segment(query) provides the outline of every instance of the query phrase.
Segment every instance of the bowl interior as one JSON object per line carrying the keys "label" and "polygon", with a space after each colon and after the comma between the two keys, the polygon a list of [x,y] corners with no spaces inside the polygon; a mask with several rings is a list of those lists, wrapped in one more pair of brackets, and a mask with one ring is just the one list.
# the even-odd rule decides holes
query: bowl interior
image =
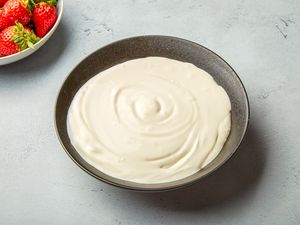
{"label": "bowl interior", "polygon": [[[222,59],[214,53],[204,47],[192,42],[174,37],[160,36],[142,36],[123,40],[113,43],[98,50],[79,63],[66,79],[58,95],[55,112],[56,126],[59,138],[68,155],[72,158],[74,162],[91,175],[105,182],[121,187],[135,190],[154,191],[168,190],[180,187],[184,185],[190,184],[214,171],[226,161],[227,161],[236,150],[240,143],[245,133],[248,124],[249,110],[247,95],[241,82],[234,70]],[[93,76],[106,69],[112,66],[129,60],[149,56],[160,56],[191,63],[211,74],[219,85],[223,87],[229,95],[232,106],[232,127],[231,132],[220,154],[206,167],[200,171],[186,178],[172,182],[157,184],[142,184],[121,180],[107,175],[96,169],[87,163],[77,152],[71,143],[67,131],[67,115],[69,107],[74,96],[80,87]]]}

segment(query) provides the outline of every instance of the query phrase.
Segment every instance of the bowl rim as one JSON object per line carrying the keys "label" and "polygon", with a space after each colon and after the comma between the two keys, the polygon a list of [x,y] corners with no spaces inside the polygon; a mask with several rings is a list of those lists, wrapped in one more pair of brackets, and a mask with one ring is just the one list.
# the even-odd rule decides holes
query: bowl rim
{"label": "bowl rim", "polygon": [[[229,63],[223,59],[220,55],[200,44],[186,39],[174,36],[166,35],[140,35],[138,36],[133,36],[124,38],[107,44],[100,47],[86,56],[79,62],[74,66],[65,78],[62,83],[57,94],[55,103],[54,112],[54,124],[56,135],[60,143],[64,150],[74,163],[80,168],[88,174],[93,177],[107,184],[112,185],[119,188],[133,191],[144,192],[161,192],[175,190],[189,186],[194,184],[207,177],[211,175],[229,161],[237,151],[244,139],[248,129],[250,120],[250,107],[249,98],[245,86],[235,70],[231,67]],[[230,68],[240,83],[245,97],[246,103],[246,122],[245,127],[241,135],[241,139],[240,140],[230,154],[219,164],[209,172],[192,180],[188,182],[166,187],[158,188],[137,187],[126,185],[121,184],[104,178],[100,176],[95,174],[91,171],[86,168],[71,155],[67,148],[64,144],[59,132],[57,124],[57,114],[58,102],[62,89],[69,77],[78,66],[85,60],[90,57],[98,51],[102,49],[121,42],[126,41],[133,39],[140,38],[169,38],[174,39],[196,45],[208,51],[212,54],[218,58]],[[192,176],[193,174],[186,177],[186,178]],[[169,182],[167,182],[160,184],[165,184]]]}
{"label": "bowl rim", "polygon": [[[61,20],[64,7],[63,8],[64,4],[63,0],[58,0],[57,7],[56,5],[57,9],[59,5],[59,13],[56,21],[52,28],[49,30],[47,34],[36,43],[35,42],[34,47],[38,45],[44,44],[45,43],[44,40],[47,40],[53,33],[58,26]],[[0,57],[0,61],[3,60],[7,60],[26,53],[29,51],[33,50],[32,48],[28,48],[24,50],[11,55],[5,56]]]}

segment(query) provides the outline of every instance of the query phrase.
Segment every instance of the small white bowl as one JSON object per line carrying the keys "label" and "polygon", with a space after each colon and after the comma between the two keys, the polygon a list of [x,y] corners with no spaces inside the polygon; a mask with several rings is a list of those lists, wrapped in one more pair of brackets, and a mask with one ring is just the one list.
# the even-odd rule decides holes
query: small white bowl
{"label": "small white bowl", "polygon": [[52,35],[55,31],[59,24],[60,23],[63,11],[63,0],[58,0],[57,6],[58,16],[57,20],[54,25],[51,29],[39,42],[34,45],[34,48],[29,48],[15,54],[7,56],[1,57],[0,58],[0,66],[12,63],[22,59],[30,55],[39,49]]}

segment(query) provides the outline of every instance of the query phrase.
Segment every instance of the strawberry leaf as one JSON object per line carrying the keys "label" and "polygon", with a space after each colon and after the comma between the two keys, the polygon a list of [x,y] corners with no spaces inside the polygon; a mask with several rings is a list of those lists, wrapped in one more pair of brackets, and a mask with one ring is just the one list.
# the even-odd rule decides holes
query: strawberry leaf
{"label": "strawberry leaf", "polygon": [[57,0],[31,0],[35,2],[35,4],[41,3],[42,2],[47,3],[47,4],[56,6],[57,4]]}
{"label": "strawberry leaf", "polygon": [[15,33],[13,38],[12,39],[13,42],[17,44],[20,48],[21,51],[27,49],[29,46],[29,48],[33,48],[35,43],[36,43],[41,39],[39,38],[38,38],[32,30],[28,30],[28,28],[25,29],[23,25],[21,23],[17,22],[16,23],[14,33]]}
{"label": "strawberry leaf", "polygon": [[27,41],[27,43],[28,47],[33,49],[34,47],[33,43],[29,41]]}

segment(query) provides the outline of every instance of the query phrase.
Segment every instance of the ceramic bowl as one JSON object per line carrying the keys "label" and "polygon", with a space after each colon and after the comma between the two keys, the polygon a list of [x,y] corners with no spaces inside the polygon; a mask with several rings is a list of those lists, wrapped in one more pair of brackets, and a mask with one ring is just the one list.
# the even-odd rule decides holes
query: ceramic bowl
{"label": "ceramic bowl", "polygon": [[9,64],[20,60],[30,55],[36,51],[43,45],[47,42],[47,41],[53,34],[57,28],[61,20],[63,11],[63,4],[64,6],[63,0],[58,0],[57,6],[58,16],[57,20],[54,25],[51,29],[39,42],[34,45],[34,48],[28,48],[18,53],[11,55],[3,57],[0,57],[0,66],[3,65]]}
{"label": "ceramic bowl", "polygon": [[[66,152],[70,157],[78,166],[89,174],[102,181],[123,188],[141,191],[159,191],[170,190],[192,184],[211,173],[222,165],[235,153],[241,142],[245,134],[248,125],[249,115],[249,107],[247,95],[244,86],[235,71],[220,57],[210,50],[200,45],[187,40],[174,37],[162,36],[140,36],[118,41],[101,48],[88,56],[75,67],[65,80],[58,94],[55,111],[55,122],[57,134],[62,145]],[[98,170],[89,164],[83,159],[72,145],[67,130],[67,115],[72,99],[81,86],[86,83],[89,79],[106,69],[115,65],[130,60],[150,56],[160,56],[191,63],[211,74],[218,84],[222,86],[226,91],[230,98],[232,106],[232,127],[231,132],[225,144],[220,153],[208,166],[196,173],[183,179],[178,180],[171,182],[156,184],[142,184],[118,179],[110,176]]]}

